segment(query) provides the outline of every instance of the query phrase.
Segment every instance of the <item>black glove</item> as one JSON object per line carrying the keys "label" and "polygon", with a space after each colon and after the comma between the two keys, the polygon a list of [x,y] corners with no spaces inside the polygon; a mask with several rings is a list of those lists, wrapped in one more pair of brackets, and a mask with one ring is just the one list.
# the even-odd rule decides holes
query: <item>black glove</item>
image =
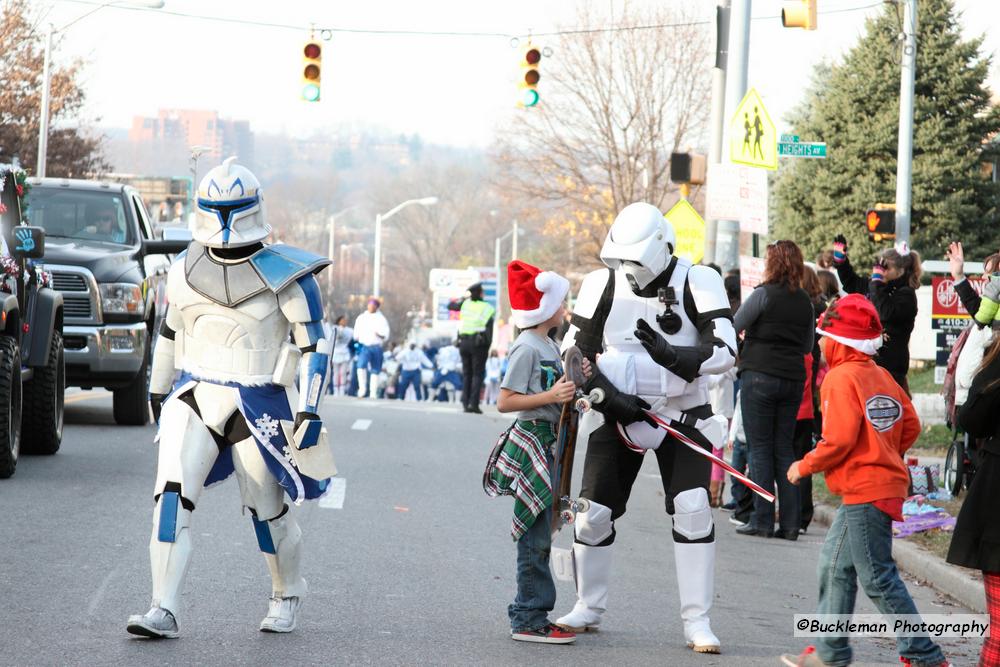
{"label": "black glove", "polygon": [[602,374],[594,369],[592,376],[584,386],[584,391],[588,393],[594,389],[601,389],[605,395],[604,400],[599,403],[594,403],[593,408],[610,418],[622,424],[627,425],[639,421],[643,421],[656,428],[656,422],[645,411],[650,409],[650,405],[638,396],[624,393],[619,390]]}
{"label": "black glove", "polygon": [[636,323],[635,335],[654,361],[665,368],[670,369],[676,364],[678,357],[676,350],[664,337],[656,333],[644,319],[640,318]]}
{"label": "black glove", "polygon": [[162,406],[167,394],[161,394],[151,393],[149,396],[149,401],[155,423],[159,422]]}

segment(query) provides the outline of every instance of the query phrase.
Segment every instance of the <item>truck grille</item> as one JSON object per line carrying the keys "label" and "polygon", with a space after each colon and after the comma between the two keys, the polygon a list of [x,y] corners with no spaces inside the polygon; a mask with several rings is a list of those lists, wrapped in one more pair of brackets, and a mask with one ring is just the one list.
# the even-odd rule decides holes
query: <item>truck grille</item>
{"label": "truck grille", "polygon": [[67,292],[88,292],[86,281],[82,275],[57,272],[52,275],[53,287],[56,291]]}
{"label": "truck grille", "polygon": [[70,294],[63,294],[64,306],[64,315],[68,318],[82,318],[89,319],[91,316],[91,301],[89,295],[85,294],[80,295]]}

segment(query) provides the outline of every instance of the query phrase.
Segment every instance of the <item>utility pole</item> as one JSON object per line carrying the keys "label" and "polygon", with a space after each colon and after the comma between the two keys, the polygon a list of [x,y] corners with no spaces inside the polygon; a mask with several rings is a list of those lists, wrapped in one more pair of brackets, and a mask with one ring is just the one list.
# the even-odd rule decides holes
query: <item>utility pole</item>
{"label": "utility pole", "polygon": [[43,67],[41,98],[40,122],[38,142],[38,151],[35,176],[41,178],[46,177],[46,166],[47,144],[49,124],[51,81],[51,49],[54,26],[49,22],[45,35]]}
{"label": "utility pole", "polygon": [[[709,162],[716,165],[721,163],[725,125],[725,100],[729,34],[730,0],[718,0],[716,11],[715,63],[712,76],[712,104],[710,116],[710,149]],[[706,228],[704,262],[709,263],[716,263],[718,221],[711,218],[706,221]]]}
{"label": "utility pole", "polygon": [[[745,95],[748,88],[748,69],[752,0],[731,0],[728,64],[726,71],[728,90],[727,99],[731,100],[734,108]],[[738,267],[740,238],[739,221],[727,220],[718,222],[718,235],[727,237],[728,241],[726,246],[716,252],[716,263],[726,269]]]}
{"label": "utility pole", "polygon": [[901,72],[896,190],[896,223],[895,236],[896,240],[909,244],[910,240],[912,189],[912,166],[914,95],[917,40],[917,0],[898,0],[903,6],[903,31],[900,35],[901,47]]}

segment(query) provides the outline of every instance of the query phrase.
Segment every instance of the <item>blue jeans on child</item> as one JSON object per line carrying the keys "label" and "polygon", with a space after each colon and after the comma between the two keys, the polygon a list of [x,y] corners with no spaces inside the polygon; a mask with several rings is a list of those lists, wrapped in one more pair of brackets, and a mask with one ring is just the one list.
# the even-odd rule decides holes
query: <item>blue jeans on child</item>
{"label": "blue jeans on child", "polygon": [[[853,614],[859,579],[865,593],[883,614],[902,615],[919,613],[900,576],[892,556],[892,519],[870,503],[841,505],[827,534],[818,565],[818,576],[820,583],[818,614]],[[913,666],[939,665],[945,661],[941,648],[926,637],[897,637],[897,648],[900,656],[908,658]],[[817,654],[824,663],[836,667],[851,664],[852,652],[846,636],[823,636],[816,640]]]}
{"label": "blue jeans on child", "polygon": [[[745,443],[738,439],[734,439],[731,464],[737,470],[746,474],[748,461],[747,458],[747,448]],[[731,492],[732,499],[738,506],[750,492],[748,488],[742,482],[732,477]]]}
{"label": "blue jeans on child", "polygon": [[[508,608],[512,631],[535,630],[545,626],[549,623],[548,615],[554,608],[556,597],[556,591],[549,564],[551,545],[551,521],[552,511],[551,506],[536,517],[535,521],[517,542],[517,595]],[[548,451],[547,461],[550,471],[552,466],[552,452]]]}
{"label": "blue jeans on child", "polygon": [[371,345],[367,346],[362,346],[357,358],[357,365],[358,369],[364,369],[373,374],[377,374],[381,372],[383,364],[383,350],[381,345]]}
{"label": "blue jeans on child", "polygon": [[415,388],[416,400],[422,400],[421,369],[414,370],[401,370],[400,377],[397,387],[396,398],[401,400],[405,399],[406,393],[409,386],[411,385]]}

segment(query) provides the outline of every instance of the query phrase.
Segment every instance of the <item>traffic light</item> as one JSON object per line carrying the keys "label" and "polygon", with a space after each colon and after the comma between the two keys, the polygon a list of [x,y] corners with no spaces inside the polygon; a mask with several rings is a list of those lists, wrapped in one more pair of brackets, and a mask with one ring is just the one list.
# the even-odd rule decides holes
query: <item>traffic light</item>
{"label": "traffic light", "polygon": [[302,77],[302,88],[301,95],[302,99],[308,102],[320,102],[321,63],[322,47],[318,41],[311,39],[305,43],[303,50]]}
{"label": "traffic light", "polygon": [[707,168],[706,155],[694,153],[671,153],[670,162],[670,180],[675,183],[701,185],[705,183]]}
{"label": "traffic light", "polygon": [[541,101],[537,88],[540,78],[539,66],[542,55],[541,50],[529,43],[523,52],[520,64],[521,73],[519,83],[519,89],[521,96],[518,105],[525,108],[536,106]]}
{"label": "traffic light", "polygon": [[885,239],[893,239],[895,236],[895,204],[877,204],[866,212],[866,225],[871,240],[879,242]]}
{"label": "traffic light", "polygon": [[801,28],[808,30],[815,30],[817,27],[817,0],[792,0],[784,3],[782,10],[782,23],[784,27]]}

